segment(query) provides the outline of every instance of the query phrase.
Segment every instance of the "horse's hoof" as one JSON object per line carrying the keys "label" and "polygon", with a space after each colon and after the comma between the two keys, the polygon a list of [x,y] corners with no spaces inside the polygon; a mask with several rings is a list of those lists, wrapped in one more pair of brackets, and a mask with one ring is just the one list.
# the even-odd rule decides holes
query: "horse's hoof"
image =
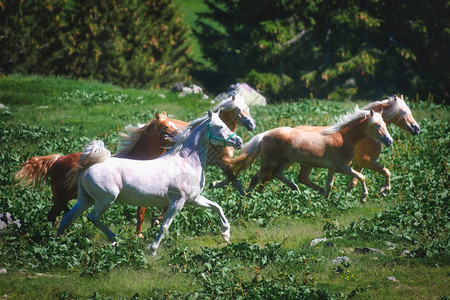
{"label": "horse's hoof", "polygon": [[142,233],[138,233],[137,236],[139,238],[144,238],[144,235]]}
{"label": "horse's hoof", "polygon": [[116,247],[118,245],[117,241],[113,241],[113,243],[112,241],[110,245],[113,247]]}
{"label": "horse's hoof", "polygon": [[360,203],[366,203],[367,199],[367,196],[369,195],[364,195],[362,196],[360,201],[362,202]]}
{"label": "horse's hoof", "polygon": [[151,224],[152,228],[153,228],[159,225],[160,225],[160,221],[157,219],[156,219],[152,222],[152,226]]}
{"label": "horse's hoof", "polygon": [[386,186],[385,186],[380,189],[380,193],[384,196],[386,196],[388,192],[389,192],[391,188]]}
{"label": "horse's hoof", "polygon": [[227,230],[226,231],[222,233],[222,236],[229,245],[230,241],[230,233],[229,229]]}

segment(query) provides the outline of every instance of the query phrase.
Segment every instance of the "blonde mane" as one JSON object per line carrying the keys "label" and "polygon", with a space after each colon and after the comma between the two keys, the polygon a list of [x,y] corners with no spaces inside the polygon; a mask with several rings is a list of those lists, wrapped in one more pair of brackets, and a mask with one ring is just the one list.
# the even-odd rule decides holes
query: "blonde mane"
{"label": "blonde mane", "polygon": [[248,109],[247,105],[246,105],[243,97],[239,94],[235,92],[226,95],[229,97],[224,99],[217,105],[212,109],[211,110],[216,113],[220,110],[229,111],[235,108],[240,107],[243,109],[247,110]]}
{"label": "blonde mane", "polygon": [[344,116],[341,119],[338,123],[330,127],[325,129],[324,132],[326,134],[331,134],[339,131],[353,122],[357,121],[370,115],[370,110],[360,110],[356,105],[355,110],[355,111]]}
{"label": "blonde mane", "polygon": [[407,113],[411,114],[410,110],[403,99],[395,95],[394,95],[384,100],[377,101],[370,103],[363,108],[365,110],[374,110],[381,113],[380,107],[382,107],[382,112],[383,118],[386,122],[390,122],[396,119],[400,114]]}

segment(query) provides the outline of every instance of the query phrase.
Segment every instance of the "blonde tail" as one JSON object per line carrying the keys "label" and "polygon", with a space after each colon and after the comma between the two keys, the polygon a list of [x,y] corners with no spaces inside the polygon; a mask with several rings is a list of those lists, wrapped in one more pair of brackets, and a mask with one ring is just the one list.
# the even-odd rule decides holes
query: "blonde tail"
{"label": "blonde tail", "polygon": [[15,173],[15,179],[19,182],[17,183],[26,186],[32,184],[33,186],[40,183],[47,178],[49,172],[54,164],[61,155],[53,154],[52,155],[33,157],[29,158],[22,166],[21,170]]}
{"label": "blonde tail", "polygon": [[83,151],[81,155],[77,164],[77,167],[69,171],[66,176],[67,178],[64,184],[68,189],[75,187],[78,183],[78,179],[79,175],[93,165],[103,162],[112,155],[111,154],[110,151],[105,148],[103,141],[98,140],[94,140],[87,145]]}
{"label": "blonde tail", "polygon": [[266,133],[266,131],[255,136],[248,142],[244,146],[241,154],[237,157],[230,160],[231,168],[235,175],[246,169],[256,160],[260,153],[260,149],[259,145]]}

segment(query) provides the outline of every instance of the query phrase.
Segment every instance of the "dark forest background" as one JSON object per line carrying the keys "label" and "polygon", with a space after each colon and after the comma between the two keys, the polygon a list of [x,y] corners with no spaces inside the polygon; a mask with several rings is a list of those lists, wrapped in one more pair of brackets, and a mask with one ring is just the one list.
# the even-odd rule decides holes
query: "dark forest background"
{"label": "dark forest background", "polygon": [[375,100],[394,93],[401,93],[414,99],[431,99],[436,102],[447,102],[449,91],[450,1],[386,0],[349,1],[331,0],[214,0],[188,1],[201,3],[206,8],[196,15],[195,22],[186,22],[183,16],[186,6],[182,7],[172,0],[77,1],[73,0],[0,0],[0,76],[14,73],[51,75],[100,80],[126,87],[149,88],[171,88],[176,81],[200,84],[213,94],[225,91],[230,84],[244,81],[261,91],[271,101],[287,101],[313,97],[337,100],[360,99]]}

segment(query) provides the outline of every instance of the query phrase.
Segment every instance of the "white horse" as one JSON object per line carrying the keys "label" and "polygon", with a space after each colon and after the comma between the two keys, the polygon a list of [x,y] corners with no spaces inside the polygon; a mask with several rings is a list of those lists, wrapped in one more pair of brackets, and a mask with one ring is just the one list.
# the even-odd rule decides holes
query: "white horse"
{"label": "white horse", "polygon": [[207,116],[192,121],[183,132],[173,138],[174,145],[171,151],[164,155],[153,160],[134,160],[112,157],[101,141],[94,141],[88,145],[79,161],[81,165],[71,176],[78,178],[78,200],[74,207],[64,215],[57,232],[59,237],[72,221],[94,204],[94,208],[86,217],[107,236],[110,241],[115,242],[115,235],[100,219],[107,209],[116,201],[138,206],[147,207],[151,206],[164,207],[168,206],[168,210],[164,218],[158,235],[152,245],[147,248],[154,256],[164,235],[169,228],[174,218],[184,205],[190,205],[212,209],[220,215],[222,236],[228,243],[230,238],[230,226],[220,205],[200,195],[203,189],[205,181],[205,170],[209,147],[213,144],[225,144],[238,148],[242,147],[242,139],[231,131],[219,117],[217,113],[209,111]]}

